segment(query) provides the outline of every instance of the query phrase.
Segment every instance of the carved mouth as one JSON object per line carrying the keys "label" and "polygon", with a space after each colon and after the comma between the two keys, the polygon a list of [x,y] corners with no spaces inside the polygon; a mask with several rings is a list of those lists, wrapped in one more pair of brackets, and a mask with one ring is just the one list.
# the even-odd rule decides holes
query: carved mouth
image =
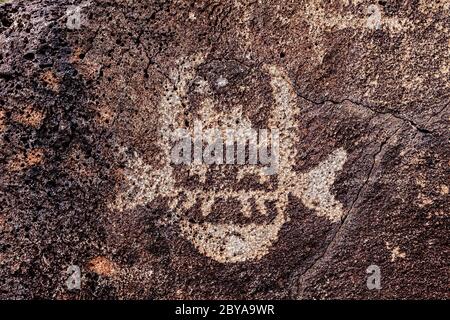
{"label": "carved mouth", "polygon": [[183,236],[193,244],[199,252],[219,262],[224,263],[243,262],[249,260],[258,260],[268,253],[273,244],[278,238],[279,231],[284,224],[290,219],[281,212],[270,223],[264,224],[258,224],[252,223],[244,225],[240,225],[228,223],[223,223],[215,224],[207,222],[203,223],[193,223],[186,220],[181,221],[180,226]]}
{"label": "carved mouth", "polygon": [[[265,190],[255,190],[245,193],[234,191],[223,191],[219,193],[212,192],[188,193],[187,197],[193,201],[181,210],[186,210],[191,204],[198,203],[198,198],[203,198],[202,211],[206,220],[210,216],[227,216],[229,220],[225,222],[213,222],[209,221],[199,222],[193,222],[185,218],[180,220],[180,228],[183,236],[192,243],[199,252],[219,262],[226,263],[241,262],[249,260],[258,260],[268,253],[273,244],[277,240],[280,229],[289,219],[285,212],[285,208],[288,201],[287,195],[276,191],[269,192]],[[239,208],[225,205],[225,210],[213,205],[219,197],[229,204],[231,199],[236,199],[240,204]],[[252,219],[252,223],[241,223],[231,222],[232,214],[239,214],[245,220]],[[250,204],[253,200],[256,205],[257,217],[260,222],[256,223],[254,213],[250,211]],[[267,206],[270,202],[274,203],[276,214],[270,217]],[[209,201],[210,206],[206,205]],[[236,209],[235,213],[231,212]]]}

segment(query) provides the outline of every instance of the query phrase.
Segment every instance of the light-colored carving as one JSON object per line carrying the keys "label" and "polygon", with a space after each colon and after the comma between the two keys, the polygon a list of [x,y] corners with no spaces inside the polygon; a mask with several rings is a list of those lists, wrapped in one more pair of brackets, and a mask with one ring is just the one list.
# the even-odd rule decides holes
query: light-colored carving
{"label": "light-colored carving", "polygon": [[[271,78],[271,84],[275,103],[268,124],[268,129],[278,129],[280,134],[279,159],[276,188],[272,190],[258,190],[242,191],[224,188],[220,190],[210,190],[203,188],[192,190],[176,186],[170,159],[170,151],[175,141],[172,133],[177,127],[177,117],[184,112],[187,85],[194,77],[194,70],[203,61],[200,55],[179,62],[180,67],[171,74],[173,83],[169,83],[159,105],[161,134],[160,139],[162,169],[155,170],[136,155],[129,161],[127,169],[124,173],[128,190],[119,194],[110,208],[120,211],[148,203],[159,196],[167,198],[170,209],[177,213],[179,226],[183,237],[190,241],[200,253],[222,263],[240,262],[259,259],[266,255],[277,240],[282,226],[290,220],[287,211],[289,196],[297,197],[309,208],[314,209],[317,215],[326,217],[332,222],[339,221],[343,213],[342,204],[335,199],[330,190],[338,171],[342,169],[347,157],[345,150],[339,148],[329,155],[323,162],[307,173],[298,173],[293,170],[296,159],[299,125],[297,121],[298,112],[297,97],[285,74],[274,66],[265,66],[264,70]],[[252,217],[251,200],[255,202],[258,214],[267,215],[267,202],[275,203],[276,217],[269,222],[256,224],[216,223],[207,222],[193,223],[184,218],[184,213],[198,203],[201,203],[201,212],[205,218],[212,213],[215,202],[221,199],[229,199],[238,200],[241,206],[234,209],[246,217]],[[238,106],[227,114],[215,111],[213,99],[204,99],[199,117],[205,128],[210,127],[223,128],[251,127],[251,123],[242,113],[242,107]],[[263,183],[267,178],[259,166],[239,166],[238,181],[249,174]],[[191,164],[190,174],[197,174],[201,183],[205,182],[208,169],[205,164]],[[209,91],[208,84],[203,83],[200,90]]]}

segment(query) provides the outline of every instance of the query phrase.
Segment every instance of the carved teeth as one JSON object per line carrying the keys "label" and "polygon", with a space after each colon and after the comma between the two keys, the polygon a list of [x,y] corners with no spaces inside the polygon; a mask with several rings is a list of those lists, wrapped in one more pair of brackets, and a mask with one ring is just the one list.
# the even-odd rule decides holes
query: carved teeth
{"label": "carved teeth", "polygon": [[225,190],[220,192],[212,191],[202,193],[199,191],[184,191],[187,199],[184,202],[182,206],[183,210],[190,210],[196,203],[201,202],[201,210],[203,217],[209,216],[212,212],[215,202],[219,199],[234,199],[240,202],[243,216],[250,217],[252,213],[251,200],[253,199],[256,205],[257,210],[261,215],[266,216],[268,215],[266,201],[274,201],[279,200],[280,196],[277,192],[270,192],[257,190],[249,191],[245,193],[241,193],[238,191],[229,191]]}

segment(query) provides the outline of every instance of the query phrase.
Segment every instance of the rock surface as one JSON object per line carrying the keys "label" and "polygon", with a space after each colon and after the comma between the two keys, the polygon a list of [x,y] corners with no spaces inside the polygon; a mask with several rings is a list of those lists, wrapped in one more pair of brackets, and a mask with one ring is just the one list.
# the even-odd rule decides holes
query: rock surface
{"label": "rock surface", "polygon": [[[450,3],[446,1],[258,1],[69,1],[27,0],[0,5],[0,298],[105,299],[198,299],[211,298],[271,299],[346,298],[449,298],[449,201]],[[280,129],[280,165],[276,174],[262,177],[259,165],[168,165],[171,142],[166,135],[177,128],[191,129],[200,119],[206,127],[243,126]],[[381,289],[368,290],[366,269],[373,264],[380,268]],[[80,290],[67,288],[67,268],[78,265],[81,278]]]}

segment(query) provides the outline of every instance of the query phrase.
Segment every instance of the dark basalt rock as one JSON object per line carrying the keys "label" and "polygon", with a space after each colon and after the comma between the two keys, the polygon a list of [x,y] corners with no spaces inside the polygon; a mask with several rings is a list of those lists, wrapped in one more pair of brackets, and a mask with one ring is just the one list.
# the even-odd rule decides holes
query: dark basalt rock
{"label": "dark basalt rock", "polygon": [[[449,298],[448,284],[449,246],[449,98],[450,10],[446,2],[408,1],[381,1],[376,6],[381,18],[379,27],[369,24],[376,17],[367,13],[372,1],[279,1],[223,3],[208,1],[66,1],[26,0],[0,4],[0,297],[6,299],[48,298],[53,299],[190,299],[219,298],[260,299],[349,298],[354,299]],[[164,174],[155,181],[154,172],[164,172],[161,131],[164,113],[177,114],[176,103],[165,109],[161,101],[167,92],[181,95],[183,112],[173,121],[189,129],[203,112],[206,99],[217,101],[206,121],[218,114],[229,114],[258,128],[268,127],[278,101],[273,66],[293,95],[286,110],[296,111],[287,136],[293,139],[295,155],[288,170],[300,183],[290,187],[281,183],[280,172],[263,183],[256,182],[253,172],[239,180],[237,167],[212,167],[203,175],[180,165],[171,176],[176,183],[163,192]],[[256,258],[220,261],[219,255],[226,255],[228,242],[213,253],[205,249],[215,236],[194,241],[187,236],[181,221],[242,226],[271,224],[279,216],[281,197],[288,199],[282,211],[286,220],[267,249]],[[222,194],[230,187],[238,195],[213,203],[213,212],[207,217],[202,215],[200,199],[185,211],[180,204],[189,202],[192,189],[204,196],[212,191]],[[242,196],[260,194],[268,213],[261,216],[256,199],[251,200],[251,215],[243,215]],[[366,268],[377,264],[381,273],[381,289],[368,290]],[[75,265],[81,270],[81,289],[68,289],[66,268]],[[338,150],[346,153],[342,167],[322,165]],[[336,202],[330,215],[319,214],[323,209],[322,197],[332,197]],[[303,184],[322,185],[328,176],[333,178],[329,187],[309,192]],[[320,175],[306,175],[314,169],[327,167]],[[263,198],[279,189],[279,199]]]}

